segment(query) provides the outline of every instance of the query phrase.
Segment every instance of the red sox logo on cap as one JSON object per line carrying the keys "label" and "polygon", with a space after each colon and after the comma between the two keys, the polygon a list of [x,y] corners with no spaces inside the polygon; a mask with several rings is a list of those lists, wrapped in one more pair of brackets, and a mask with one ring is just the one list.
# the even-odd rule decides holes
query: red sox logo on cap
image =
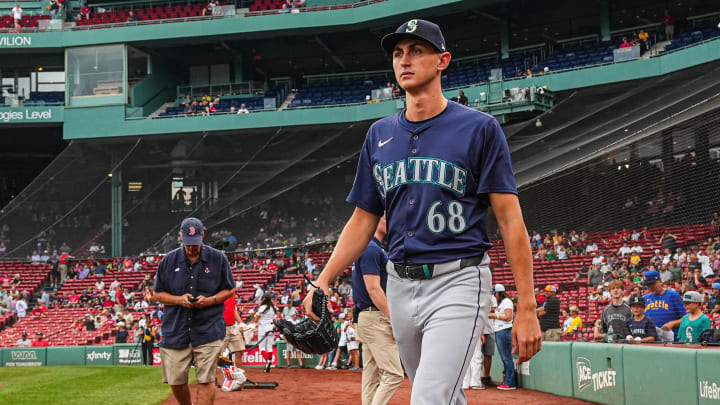
{"label": "red sox logo on cap", "polygon": [[208,268],[207,268],[204,270],[206,274],[209,274],[210,273],[210,269]]}
{"label": "red sox logo on cap", "polygon": [[191,227],[193,226],[189,227],[188,235],[190,236],[194,236],[196,232],[195,227]]}

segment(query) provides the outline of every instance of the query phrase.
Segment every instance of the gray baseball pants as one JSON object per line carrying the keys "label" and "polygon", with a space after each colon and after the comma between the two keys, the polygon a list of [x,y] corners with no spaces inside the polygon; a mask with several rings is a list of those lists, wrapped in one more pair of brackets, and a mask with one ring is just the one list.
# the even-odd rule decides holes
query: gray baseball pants
{"label": "gray baseball pants", "polygon": [[480,265],[460,268],[460,260],[435,265],[432,278],[421,280],[399,278],[393,264],[389,261],[387,267],[388,273],[387,294],[394,337],[397,341],[400,357],[412,384],[411,405],[466,405],[467,401],[462,386],[462,380],[469,366],[473,353],[487,322],[491,303],[490,297],[492,285],[489,257],[486,253]]}

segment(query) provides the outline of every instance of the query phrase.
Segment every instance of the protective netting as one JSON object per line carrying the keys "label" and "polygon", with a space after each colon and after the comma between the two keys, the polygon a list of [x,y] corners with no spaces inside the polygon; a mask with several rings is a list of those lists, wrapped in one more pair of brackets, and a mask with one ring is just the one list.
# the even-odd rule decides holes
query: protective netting
{"label": "protective netting", "polygon": [[[599,93],[602,88],[576,92],[549,115],[542,117],[543,127],[511,133],[510,143],[520,189],[520,196],[527,225],[530,231],[610,230],[701,223],[709,223],[712,213],[718,210],[720,179],[720,77],[716,63],[656,79],[648,79],[624,84],[625,91],[614,85]],[[594,104],[584,105],[588,95],[604,95]]]}
{"label": "protective netting", "polygon": [[[275,207],[290,205],[287,231],[283,238],[305,239],[312,230],[324,234],[337,228],[336,217],[348,215],[342,205],[336,209],[325,209],[335,201],[342,201],[352,179],[343,174],[353,164],[343,164],[358,153],[370,122],[236,131],[210,134],[184,134],[73,141],[33,182],[0,213],[0,225],[7,225],[10,229],[5,257],[22,257],[36,250],[55,250],[66,244],[77,256],[85,256],[91,244],[103,245],[109,255],[110,249],[111,172],[121,177],[123,217],[123,252],[134,256],[151,248],[161,251],[178,246],[174,241],[182,217],[195,216],[203,219],[210,233],[222,230],[235,232],[238,239],[256,241],[261,221],[284,220]],[[302,187],[296,187],[318,176],[322,177],[321,185],[311,182]],[[281,194],[283,202],[267,203]],[[258,243],[279,235],[264,235]],[[304,199],[306,191],[313,201]]]}

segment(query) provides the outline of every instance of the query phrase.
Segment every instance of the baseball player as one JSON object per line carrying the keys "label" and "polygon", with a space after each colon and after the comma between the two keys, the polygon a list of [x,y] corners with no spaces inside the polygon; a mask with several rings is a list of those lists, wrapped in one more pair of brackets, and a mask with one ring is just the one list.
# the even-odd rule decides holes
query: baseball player
{"label": "baseball player", "polygon": [[[396,80],[406,93],[406,108],[393,116],[382,119],[371,126],[360,154],[355,181],[347,201],[356,206],[325,268],[317,280],[318,287],[327,292],[329,284],[365,250],[382,215],[386,212],[389,248],[387,296],[393,330],[402,362],[413,385],[411,404],[467,404],[461,383],[477,342],[488,320],[492,284],[487,251],[492,247],[485,228],[488,207],[492,206],[501,232],[517,286],[519,305],[512,333],[513,345],[521,363],[526,361],[541,349],[541,335],[535,312],[536,305],[533,290],[531,250],[519,203],[507,142],[497,121],[488,115],[447,100],[441,91],[441,75],[449,65],[451,57],[439,26],[427,21],[413,18],[382,39],[382,47],[391,54]],[[311,309],[313,291],[304,300],[305,311],[313,319],[318,319]]]}

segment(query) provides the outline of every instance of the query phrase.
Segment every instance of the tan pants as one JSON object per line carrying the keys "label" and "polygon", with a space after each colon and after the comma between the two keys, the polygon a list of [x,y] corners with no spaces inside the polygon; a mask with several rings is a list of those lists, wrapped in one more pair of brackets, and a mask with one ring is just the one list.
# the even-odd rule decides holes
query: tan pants
{"label": "tan pants", "polygon": [[543,340],[548,341],[560,341],[561,339],[562,330],[558,328],[559,329],[549,329],[543,332]]}
{"label": "tan pants", "polygon": [[240,352],[245,350],[245,344],[243,339],[239,333],[237,325],[226,326],[226,335],[222,342],[220,353],[221,354],[226,350],[224,349],[229,348],[231,354],[233,353]]}
{"label": "tan pants", "polygon": [[387,317],[379,311],[363,311],[359,313],[358,328],[358,339],[362,342],[363,358],[362,389],[362,405],[384,405],[388,403],[405,378],[399,356],[397,345],[393,337],[390,323]]}
{"label": "tan pants", "polygon": [[217,360],[222,342],[220,339],[203,345],[194,347],[190,346],[180,349],[160,348],[162,366],[163,382],[172,385],[183,385],[188,383],[188,375],[194,358],[196,378],[197,383],[202,384],[214,382],[216,374]]}

